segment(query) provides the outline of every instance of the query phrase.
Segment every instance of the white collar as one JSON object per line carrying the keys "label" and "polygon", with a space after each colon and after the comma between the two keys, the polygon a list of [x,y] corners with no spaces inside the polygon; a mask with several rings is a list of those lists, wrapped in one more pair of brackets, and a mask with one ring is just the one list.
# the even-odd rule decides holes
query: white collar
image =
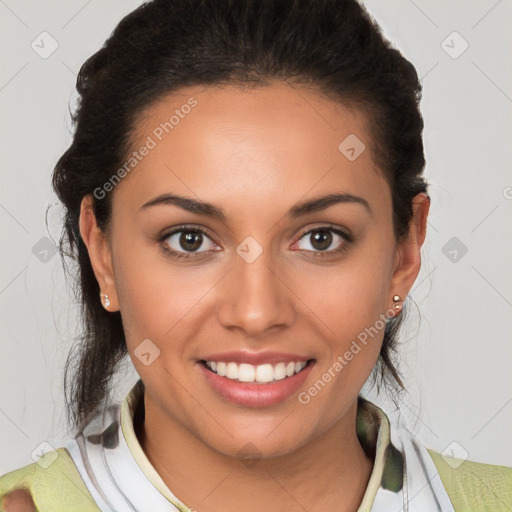
{"label": "white collar", "polygon": [[[122,402],[107,409],[106,414],[91,421],[84,430],[69,441],[66,446],[83,480],[102,512],[146,511],[161,512],[177,511],[182,512],[192,512],[170,490],[147,458],[135,434],[133,423],[135,411],[143,395],[142,381],[138,380]],[[358,512],[416,512],[421,510],[450,512],[454,511],[435,466],[425,447],[406,431],[391,425],[385,413],[373,403],[363,399],[364,417],[358,409],[358,417],[364,418],[363,427],[373,431],[376,442],[374,447],[375,459],[370,479]],[[383,475],[388,472],[392,463],[390,453],[395,455],[395,462],[401,459],[405,460],[401,489],[387,490],[383,484]]]}

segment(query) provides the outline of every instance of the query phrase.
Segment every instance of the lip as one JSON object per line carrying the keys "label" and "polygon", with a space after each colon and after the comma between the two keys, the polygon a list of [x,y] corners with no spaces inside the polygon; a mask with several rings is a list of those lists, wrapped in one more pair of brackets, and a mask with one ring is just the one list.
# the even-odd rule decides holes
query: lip
{"label": "lip", "polygon": [[[267,407],[278,404],[284,401],[295,393],[305,381],[314,365],[316,361],[300,358],[295,361],[310,361],[300,372],[284,379],[265,384],[255,383],[244,383],[224,377],[218,375],[210,370],[200,360],[196,363],[209,386],[221,397],[231,403],[245,407],[260,408]],[[255,364],[247,360],[236,360],[232,358],[230,359],[219,359],[217,361],[238,362],[249,362],[249,364]],[[216,361],[217,359],[207,359],[210,361]],[[266,358],[264,362],[270,362]],[[284,362],[282,359],[276,362]],[[236,354],[240,355],[240,351]],[[221,357],[225,357],[224,353]],[[290,361],[294,359],[286,359]]]}
{"label": "lip", "polygon": [[313,358],[290,353],[271,351],[250,352],[248,351],[231,351],[229,352],[218,353],[200,358],[204,361],[227,362],[234,362],[238,364],[244,363],[251,364],[255,366],[268,363],[274,365],[283,362],[306,362]]}

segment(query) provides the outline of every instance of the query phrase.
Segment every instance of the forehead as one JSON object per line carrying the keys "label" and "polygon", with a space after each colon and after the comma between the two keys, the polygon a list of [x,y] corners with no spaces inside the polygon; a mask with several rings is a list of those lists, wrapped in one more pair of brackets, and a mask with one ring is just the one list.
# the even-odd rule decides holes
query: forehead
{"label": "forehead", "polygon": [[168,95],[146,109],[137,121],[132,147],[137,162],[116,189],[115,195],[130,197],[130,204],[139,205],[159,194],[174,192],[201,198],[235,211],[237,205],[258,208],[258,203],[272,198],[274,203],[292,203],[306,197],[328,192],[345,192],[364,197],[377,208],[389,208],[390,196],[389,187],[374,162],[365,115],[330,99],[318,92],[279,83],[263,87],[242,89],[234,86],[196,86]]}

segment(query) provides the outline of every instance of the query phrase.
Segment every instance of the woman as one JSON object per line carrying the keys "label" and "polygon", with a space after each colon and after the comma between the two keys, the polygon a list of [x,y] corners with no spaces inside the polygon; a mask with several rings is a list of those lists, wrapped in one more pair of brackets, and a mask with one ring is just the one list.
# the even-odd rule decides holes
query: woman
{"label": "woman", "polygon": [[[393,362],[393,348],[410,292],[419,271],[430,201],[423,173],[422,119],[418,107],[421,89],[413,66],[385,40],[362,6],[349,0],[187,0],[153,0],[124,17],[103,48],[84,63],[76,85],[80,96],[73,143],[55,166],[53,185],[67,212],[61,253],[77,257],[85,327],[78,357],[67,361],[69,416],[76,433],[67,445],[0,479],[3,510],[196,510],[200,511],[321,510],[336,511],[507,510],[511,505],[511,469],[442,457],[400,429],[392,428],[384,411],[359,395],[370,374],[391,388],[403,386]],[[140,378],[121,405],[108,405],[111,380],[127,352]]]}

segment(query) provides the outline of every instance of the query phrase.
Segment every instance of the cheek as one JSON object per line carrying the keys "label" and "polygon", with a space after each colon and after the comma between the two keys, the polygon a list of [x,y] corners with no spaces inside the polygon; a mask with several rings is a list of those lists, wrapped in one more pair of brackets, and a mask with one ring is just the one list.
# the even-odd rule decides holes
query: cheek
{"label": "cheek", "polygon": [[[150,339],[160,348],[165,347],[172,340],[174,352],[181,350],[179,343],[183,337],[177,334],[183,331],[194,316],[194,308],[208,292],[209,280],[199,266],[186,269],[172,264],[157,247],[149,247],[134,240],[132,244],[127,237],[123,241],[120,233],[118,249],[115,253],[114,268],[117,292],[128,346],[131,352],[143,339]],[[123,245],[131,248],[123,251]]]}
{"label": "cheek", "polygon": [[298,396],[299,403],[307,407],[312,415],[314,410],[324,426],[331,425],[339,419],[351,402],[358,394],[374,368],[379,356],[385,329],[386,291],[382,283],[382,275],[378,275],[381,270],[384,274],[384,266],[380,270],[370,269],[362,264],[361,272],[355,270],[355,265],[345,270],[340,267],[334,278],[330,272],[331,278],[321,287],[310,286],[301,293],[308,293],[306,303],[314,313],[311,318],[322,332],[326,350],[321,352],[314,375],[306,387],[302,389]]}
{"label": "cheek", "polygon": [[[303,300],[310,312],[311,321],[316,324],[328,346],[329,350],[318,369],[320,374],[329,370],[336,375],[335,381],[349,386],[363,384],[373,368],[380,352],[386,323],[385,314],[388,308],[387,300],[391,277],[392,249],[384,246],[385,241],[377,240],[349,256],[337,267],[317,267],[314,272],[303,272],[295,293]],[[342,372],[339,364],[332,368],[334,362],[340,363],[343,367]]]}
{"label": "cheek", "polygon": [[302,270],[301,277],[296,280],[297,285],[294,289],[297,297],[301,298],[318,320],[324,323],[328,332],[332,335],[340,335],[344,340],[348,337],[355,336],[362,330],[373,325],[380,316],[388,309],[387,300],[391,277],[390,268],[390,258],[382,257],[383,251],[363,254],[359,251],[346,259],[336,267],[318,267],[312,271]]}

